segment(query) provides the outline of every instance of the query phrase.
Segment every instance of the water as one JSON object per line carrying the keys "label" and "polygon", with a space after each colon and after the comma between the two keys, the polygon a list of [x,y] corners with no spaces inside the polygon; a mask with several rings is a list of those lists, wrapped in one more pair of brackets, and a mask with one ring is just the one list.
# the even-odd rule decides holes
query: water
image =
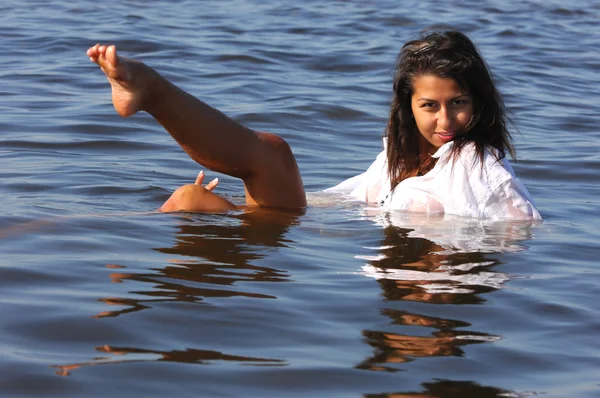
{"label": "water", "polygon": [[[598,147],[600,6],[596,1],[527,1],[511,4],[496,0],[468,1],[457,4],[387,1],[165,1],[4,1],[0,7],[0,157],[2,161],[0,240],[0,397],[260,396],[313,397],[600,397],[598,234],[600,153]],[[491,66],[519,130],[514,132],[519,156],[514,168],[534,197],[545,220],[541,225],[485,223],[461,220],[442,222],[412,215],[382,214],[357,205],[333,202],[317,192],[365,169],[378,153],[387,115],[393,63],[400,45],[434,22],[458,26],[473,38]],[[191,182],[200,169],[147,114],[124,119],[114,114],[105,77],[84,57],[87,47],[99,41],[117,44],[121,52],[149,63],[179,85],[243,123],[259,130],[281,133],[293,147],[312,203],[303,216],[266,211],[223,215],[162,214],[154,212],[177,186]],[[241,203],[242,183],[221,175],[220,193]]]}

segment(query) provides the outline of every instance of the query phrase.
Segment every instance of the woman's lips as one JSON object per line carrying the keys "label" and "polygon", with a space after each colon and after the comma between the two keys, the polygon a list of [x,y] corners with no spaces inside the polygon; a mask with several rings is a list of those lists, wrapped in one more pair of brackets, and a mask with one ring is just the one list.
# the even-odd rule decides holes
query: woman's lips
{"label": "woman's lips", "polygon": [[443,141],[451,141],[455,136],[455,132],[436,132],[435,134]]}

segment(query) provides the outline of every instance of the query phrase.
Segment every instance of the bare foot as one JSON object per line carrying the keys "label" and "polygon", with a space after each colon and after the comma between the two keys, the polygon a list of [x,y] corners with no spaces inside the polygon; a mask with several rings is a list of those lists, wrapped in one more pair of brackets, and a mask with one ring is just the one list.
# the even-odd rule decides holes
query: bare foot
{"label": "bare foot", "polygon": [[91,61],[98,64],[107,77],[112,89],[112,98],[113,104],[116,110],[121,116],[126,117],[130,116],[143,109],[143,104],[144,100],[148,94],[148,89],[156,78],[157,74],[152,69],[137,61],[124,58],[117,55],[116,47],[113,45],[108,46],[97,44],[86,51]]}

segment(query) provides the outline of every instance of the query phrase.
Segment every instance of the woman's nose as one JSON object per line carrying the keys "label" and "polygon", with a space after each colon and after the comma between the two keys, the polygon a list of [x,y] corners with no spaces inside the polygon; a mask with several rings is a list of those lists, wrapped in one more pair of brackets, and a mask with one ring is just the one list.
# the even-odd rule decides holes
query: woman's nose
{"label": "woman's nose", "polygon": [[445,107],[441,107],[439,112],[438,113],[438,126],[443,129],[446,130],[452,130],[452,129],[454,122],[454,116],[452,112],[450,111]]}

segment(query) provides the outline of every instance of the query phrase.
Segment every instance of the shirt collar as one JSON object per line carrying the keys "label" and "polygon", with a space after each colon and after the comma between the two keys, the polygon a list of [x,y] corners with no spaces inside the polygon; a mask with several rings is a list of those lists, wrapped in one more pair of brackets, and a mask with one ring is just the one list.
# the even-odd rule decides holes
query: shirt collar
{"label": "shirt collar", "polygon": [[453,145],[453,141],[449,141],[451,142],[446,143],[439,148],[438,149],[433,155],[430,155],[434,158],[439,158],[446,154],[449,150],[450,151]]}
{"label": "shirt collar", "polygon": [[[451,149],[453,145],[453,141],[444,144],[432,155],[430,155],[434,158],[439,158],[443,156],[445,154]],[[387,150],[387,136],[384,136],[382,140],[383,142],[383,148],[386,152]]]}

